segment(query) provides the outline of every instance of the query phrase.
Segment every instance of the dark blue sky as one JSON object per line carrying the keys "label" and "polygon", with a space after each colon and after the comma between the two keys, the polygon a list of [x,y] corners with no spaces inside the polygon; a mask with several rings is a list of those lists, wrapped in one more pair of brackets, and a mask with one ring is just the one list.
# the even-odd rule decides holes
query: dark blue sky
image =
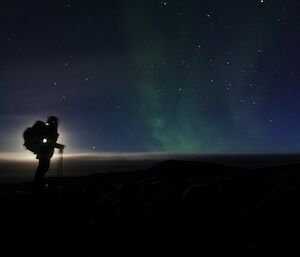
{"label": "dark blue sky", "polygon": [[49,1],[10,1],[2,4],[0,12],[1,31],[0,46],[0,151],[22,151],[22,131],[36,120],[55,115],[61,118],[61,141],[65,141],[70,151],[150,151],[224,153],[300,152],[300,120],[299,116],[300,76],[298,69],[300,62],[299,1],[268,0],[238,1],[200,1],[196,0],[184,1]]}

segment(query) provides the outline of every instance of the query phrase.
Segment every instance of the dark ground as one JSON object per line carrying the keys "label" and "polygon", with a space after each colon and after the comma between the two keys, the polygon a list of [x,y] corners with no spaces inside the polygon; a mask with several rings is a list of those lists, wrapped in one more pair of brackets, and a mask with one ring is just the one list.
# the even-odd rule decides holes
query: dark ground
{"label": "dark ground", "polygon": [[138,171],[97,174],[83,177],[55,178],[47,178],[48,187],[40,194],[32,194],[32,182],[17,184],[0,185],[0,200],[1,256],[153,256],[171,256],[177,254],[181,256],[254,256],[280,254],[296,255],[300,253],[300,232],[299,228],[300,206],[300,166],[293,165],[253,170],[189,161],[166,161],[153,168]]}

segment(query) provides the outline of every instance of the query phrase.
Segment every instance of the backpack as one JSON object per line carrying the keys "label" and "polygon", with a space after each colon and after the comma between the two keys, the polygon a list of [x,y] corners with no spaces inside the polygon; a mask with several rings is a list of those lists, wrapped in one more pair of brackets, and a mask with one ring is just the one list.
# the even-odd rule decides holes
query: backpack
{"label": "backpack", "polygon": [[39,152],[43,144],[43,140],[45,137],[47,128],[46,124],[42,121],[36,121],[34,125],[32,127],[28,127],[24,132],[23,134],[24,142],[23,146],[28,150],[36,154]]}

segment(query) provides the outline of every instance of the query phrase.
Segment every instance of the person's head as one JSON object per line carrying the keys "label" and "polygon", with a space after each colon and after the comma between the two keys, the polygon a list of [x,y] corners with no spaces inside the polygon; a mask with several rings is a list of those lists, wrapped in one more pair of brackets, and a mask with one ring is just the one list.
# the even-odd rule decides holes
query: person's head
{"label": "person's head", "polygon": [[49,116],[47,120],[47,122],[49,125],[50,126],[58,126],[58,121],[59,121],[57,117],[53,116]]}

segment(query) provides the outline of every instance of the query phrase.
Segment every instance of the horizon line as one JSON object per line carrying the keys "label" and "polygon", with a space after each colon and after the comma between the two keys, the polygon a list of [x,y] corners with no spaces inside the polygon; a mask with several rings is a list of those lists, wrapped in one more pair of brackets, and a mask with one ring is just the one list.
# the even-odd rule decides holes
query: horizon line
{"label": "horizon line", "polygon": [[[293,156],[300,155],[300,153],[279,153],[281,152],[273,153],[266,153],[268,152],[260,153],[211,153],[189,152],[168,152],[160,151],[162,152],[146,151],[133,152],[109,151],[103,151],[101,152],[82,152],[64,153],[64,158],[76,158],[80,157],[87,158],[101,158],[103,161],[108,160],[146,160],[161,160],[173,158],[186,157],[216,157],[237,156],[235,157],[242,156]],[[36,156],[32,153],[28,151],[24,152],[0,152],[0,161],[36,161]],[[59,153],[54,153],[53,158],[55,159],[59,157]]]}

